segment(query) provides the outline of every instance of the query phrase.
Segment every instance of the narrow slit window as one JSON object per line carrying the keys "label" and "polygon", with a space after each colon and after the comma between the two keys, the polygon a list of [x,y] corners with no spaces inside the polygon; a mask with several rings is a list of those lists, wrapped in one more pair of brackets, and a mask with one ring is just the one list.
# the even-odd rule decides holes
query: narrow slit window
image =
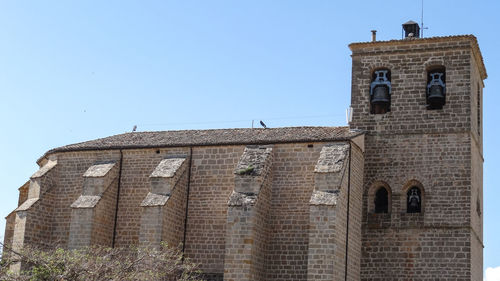
{"label": "narrow slit window", "polygon": [[478,216],[481,217],[481,204],[479,196],[478,195],[476,202],[476,211]]}

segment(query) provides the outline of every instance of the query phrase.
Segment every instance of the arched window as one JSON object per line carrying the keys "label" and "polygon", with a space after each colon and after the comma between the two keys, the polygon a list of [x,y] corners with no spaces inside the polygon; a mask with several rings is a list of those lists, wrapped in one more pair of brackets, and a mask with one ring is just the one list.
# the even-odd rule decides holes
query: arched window
{"label": "arched window", "polygon": [[420,188],[416,186],[412,186],[409,190],[408,189],[406,201],[407,205],[407,213],[420,213],[422,209],[422,194]]}
{"label": "arched window", "polygon": [[431,110],[436,109],[442,109],[446,102],[446,72],[444,66],[434,66],[436,67],[429,68],[427,72],[427,83],[426,98],[428,106],[427,108]]}
{"label": "arched window", "polygon": [[376,213],[381,214],[387,213],[391,213],[392,203],[392,190],[388,183],[384,181],[380,180],[374,180],[370,185],[368,190],[367,205],[367,211],[372,214]]}
{"label": "arched window", "polygon": [[371,114],[384,114],[390,111],[391,99],[391,73],[389,69],[379,69],[374,71],[372,75],[372,81],[370,85],[370,96]]}
{"label": "arched window", "polygon": [[388,193],[387,191],[384,187],[380,187],[377,191],[375,195],[375,199],[374,203],[375,207],[375,213],[388,213],[389,203]]}

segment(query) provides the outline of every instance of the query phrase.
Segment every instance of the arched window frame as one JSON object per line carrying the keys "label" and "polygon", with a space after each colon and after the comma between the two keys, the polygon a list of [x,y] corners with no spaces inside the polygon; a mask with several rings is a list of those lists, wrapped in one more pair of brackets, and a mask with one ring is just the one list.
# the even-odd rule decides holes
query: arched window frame
{"label": "arched window frame", "polygon": [[403,187],[402,191],[401,202],[402,212],[405,213],[409,213],[407,212],[408,206],[408,193],[411,189],[415,187],[419,189],[421,198],[419,199],[421,200],[420,207],[420,212],[414,213],[411,214],[423,214],[425,211],[426,199],[425,190],[423,185],[420,181],[413,179],[407,182]]}
{"label": "arched window frame", "polygon": [[[373,68],[370,73],[370,87],[369,92],[370,114],[383,114],[387,113],[391,111],[392,97],[391,99],[392,93],[392,73],[390,68],[384,66],[380,67]],[[377,86],[373,83],[378,83],[379,87],[385,85],[388,89],[388,95],[389,103],[386,109],[379,108],[372,103],[373,97],[372,92]],[[377,71],[387,71],[386,77],[388,81],[384,82],[374,82],[377,78]]]}
{"label": "arched window frame", "polygon": [[[376,181],[370,186],[368,194],[368,212],[374,214],[389,214],[391,213],[392,205],[392,191],[390,187],[386,182],[380,181]],[[376,193],[382,188],[384,188],[387,192],[388,200],[387,209],[387,213],[376,213],[375,210],[375,203]]]}
{"label": "arched window frame", "polygon": [[442,81],[444,84],[444,102],[443,107],[446,103],[447,99],[446,91],[447,87],[446,71],[446,67],[442,64],[431,64],[427,66],[426,67],[426,75],[425,98],[428,110],[437,110],[442,109],[442,105],[441,107],[434,107],[429,103],[427,89],[432,79],[432,78],[431,74],[434,73],[438,72],[443,74],[442,77]]}

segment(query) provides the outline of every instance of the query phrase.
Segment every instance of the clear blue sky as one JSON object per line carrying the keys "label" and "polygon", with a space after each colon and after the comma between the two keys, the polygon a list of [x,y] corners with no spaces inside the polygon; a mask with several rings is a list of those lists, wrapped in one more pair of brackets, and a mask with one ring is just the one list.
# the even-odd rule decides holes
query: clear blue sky
{"label": "clear blue sky", "polygon": [[[0,215],[5,216],[17,206],[17,190],[37,169],[35,160],[49,149],[68,144],[130,131],[135,124],[140,131],[180,129],[250,127],[252,119],[263,120],[271,127],[311,125],[332,126],[345,125],[345,110],[350,104],[351,64],[349,42],[370,41],[370,29],[378,29],[378,40],[401,39],[401,24],[411,19],[420,22],[421,0],[405,1],[248,0],[148,1],[48,1],[0,1],[0,117],[1,123],[0,160]],[[477,35],[489,76],[484,93],[484,183],[485,267],[500,267],[500,239],[495,239],[499,231],[500,205],[496,202],[500,195],[493,175],[500,175],[499,150],[495,145],[498,134],[494,126],[500,123],[498,111],[500,79],[500,56],[498,50],[499,25],[497,16],[500,6],[498,1],[425,1],[425,36],[472,34]],[[0,221],[0,231],[3,235],[4,220]]]}

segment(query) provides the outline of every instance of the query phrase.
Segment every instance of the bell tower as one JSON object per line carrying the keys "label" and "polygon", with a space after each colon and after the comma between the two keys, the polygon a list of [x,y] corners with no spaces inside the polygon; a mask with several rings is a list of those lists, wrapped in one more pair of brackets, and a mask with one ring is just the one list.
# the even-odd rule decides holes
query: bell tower
{"label": "bell tower", "polygon": [[419,38],[418,24],[410,22],[403,25],[405,37],[401,40],[379,41],[349,44],[352,54],[352,89],[351,104],[353,112],[350,128],[365,131],[365,155],[362,234],[361,280],[482,280],[483,249],[482,204],[483,200],[482,97],[483,81],[487,76],[476,38],[471,35],[423,38]]}

